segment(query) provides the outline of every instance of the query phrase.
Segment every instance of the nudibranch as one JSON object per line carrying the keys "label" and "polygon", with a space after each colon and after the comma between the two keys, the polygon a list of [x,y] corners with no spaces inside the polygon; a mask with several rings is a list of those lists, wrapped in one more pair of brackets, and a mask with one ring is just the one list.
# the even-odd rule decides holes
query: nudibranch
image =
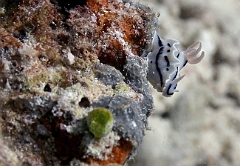
{"label": "nudibranch", "polygon": [[[204,55],[204,51],[202,51],[202,46],[200,42],[197,42],[190,46],[184,51],[179,52],[178,48],[180,44],[178,40],[170,39],[164,40],[158,36],[157,32],[155,30],[152,41],[151,50],[147,55],[148,67],[148,80],[152,85],[158,92],[162,92],[163,96],[169,97],[170,96],[177,92],[176,88],[178,82],[186,75],[180,76],[180,70],[188,63],[193,64],[197,64],[203,59]],[[194,47],[198,46],[198,48]]]}

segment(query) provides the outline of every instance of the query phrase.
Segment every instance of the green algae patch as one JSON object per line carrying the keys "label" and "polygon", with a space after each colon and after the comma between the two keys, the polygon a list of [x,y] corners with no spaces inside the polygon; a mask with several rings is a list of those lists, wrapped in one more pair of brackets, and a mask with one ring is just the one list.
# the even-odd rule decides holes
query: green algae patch
{"label": "green algae patch", "polygon": [[130,91],[130,89],[124,81],[121,82],[115,86],[114,93],[117,94],[128,92]]}
{"label": "green algae patch", "polygon": [[108,109],[104,108],[98,108],[89,113],[88,117],[87,118],[87,122],[89,129],[90,132],[97,138],[101,138],[107,135],[111,132],[113,125],[113,116],[111,112]]}

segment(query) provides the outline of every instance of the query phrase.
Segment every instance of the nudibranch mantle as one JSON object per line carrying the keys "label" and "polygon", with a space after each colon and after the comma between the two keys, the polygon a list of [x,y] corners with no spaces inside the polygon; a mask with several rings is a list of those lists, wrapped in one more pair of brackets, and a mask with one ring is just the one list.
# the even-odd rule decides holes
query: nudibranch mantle
{"label": "nudibranch mantle", "polygon": [[[155,30],[152,41],[151,50],[147,55],[148,67],[148,80],[157,91],[162,92],[163,96],[169,97],[174,94],[177,90],[176,91],[177,84],[184,76],[180,76],[180,70],[188,63],[193,64],[197,64],[203,59],[204,55],[204,51],[202,51],[202,46],[200,42],[197,42],[187,48],[187,50],[180,52],[178,48],[180,44],[177,40],[171,39],[164,40],[158,36],[157,32]],[[197,49],[193,47],[200,45]]]}

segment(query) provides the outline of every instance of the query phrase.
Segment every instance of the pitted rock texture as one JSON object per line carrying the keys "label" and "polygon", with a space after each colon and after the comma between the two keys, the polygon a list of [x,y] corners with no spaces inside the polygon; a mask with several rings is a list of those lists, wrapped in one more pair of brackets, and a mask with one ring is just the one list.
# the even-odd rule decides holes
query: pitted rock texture
{"label": "pitted rock texture", "polygon": [[[142,141],[147,125],[147,119],[153,107],[153,103],[146,76],[147,70],[146,60],[140,57],[148,48],[152,35],[152,31],[156,26],[148,26],[156,22],[155,15],[149,8],[141,5],[114,0],[108,1],[101,1],[89,0],[85,3],[76,4],[69,1],[69,5],[61,1],[37,0],[26,0],[24,1],[1,1],[0,5],[0,105],[1,109],[0,118],[0,147],[6,147],[0,149],[0,165],[95,165],[122,164],[135,153]],[[90,132],[86,120],[90,111],[99,107],[104,107],[110,110],[114,116],[113,123],[113,128],[105,137],[97,138]],[[127,18],[126,22],[116,23],[123,18]]]}

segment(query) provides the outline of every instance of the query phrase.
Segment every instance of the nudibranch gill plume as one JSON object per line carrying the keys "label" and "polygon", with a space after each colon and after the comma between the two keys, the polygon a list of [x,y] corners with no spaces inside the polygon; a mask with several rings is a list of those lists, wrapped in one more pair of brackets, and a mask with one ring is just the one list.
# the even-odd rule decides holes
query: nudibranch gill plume
{"label": "nudibranch gill plume", "polygon": [[[152,41],[151,50],[147,55],[148,67],[148,80],[152,85],[158,92],[162,92],[163,96],[169,97],[173,95],[176,91],[177,83],[186,75],[180,76],[180,70],[188,63],[193,64],[197,64],[203,59],[204,55],[204,51],[202,51],[202,46],[200,42],[197,42],[190,46],[184,51],[179,52],[178,48],[180,44],[178,40],[170,39],[164,40],[158,36],[157,32],[155,30]],[[194,47],[198,46],[198,48]]]}

